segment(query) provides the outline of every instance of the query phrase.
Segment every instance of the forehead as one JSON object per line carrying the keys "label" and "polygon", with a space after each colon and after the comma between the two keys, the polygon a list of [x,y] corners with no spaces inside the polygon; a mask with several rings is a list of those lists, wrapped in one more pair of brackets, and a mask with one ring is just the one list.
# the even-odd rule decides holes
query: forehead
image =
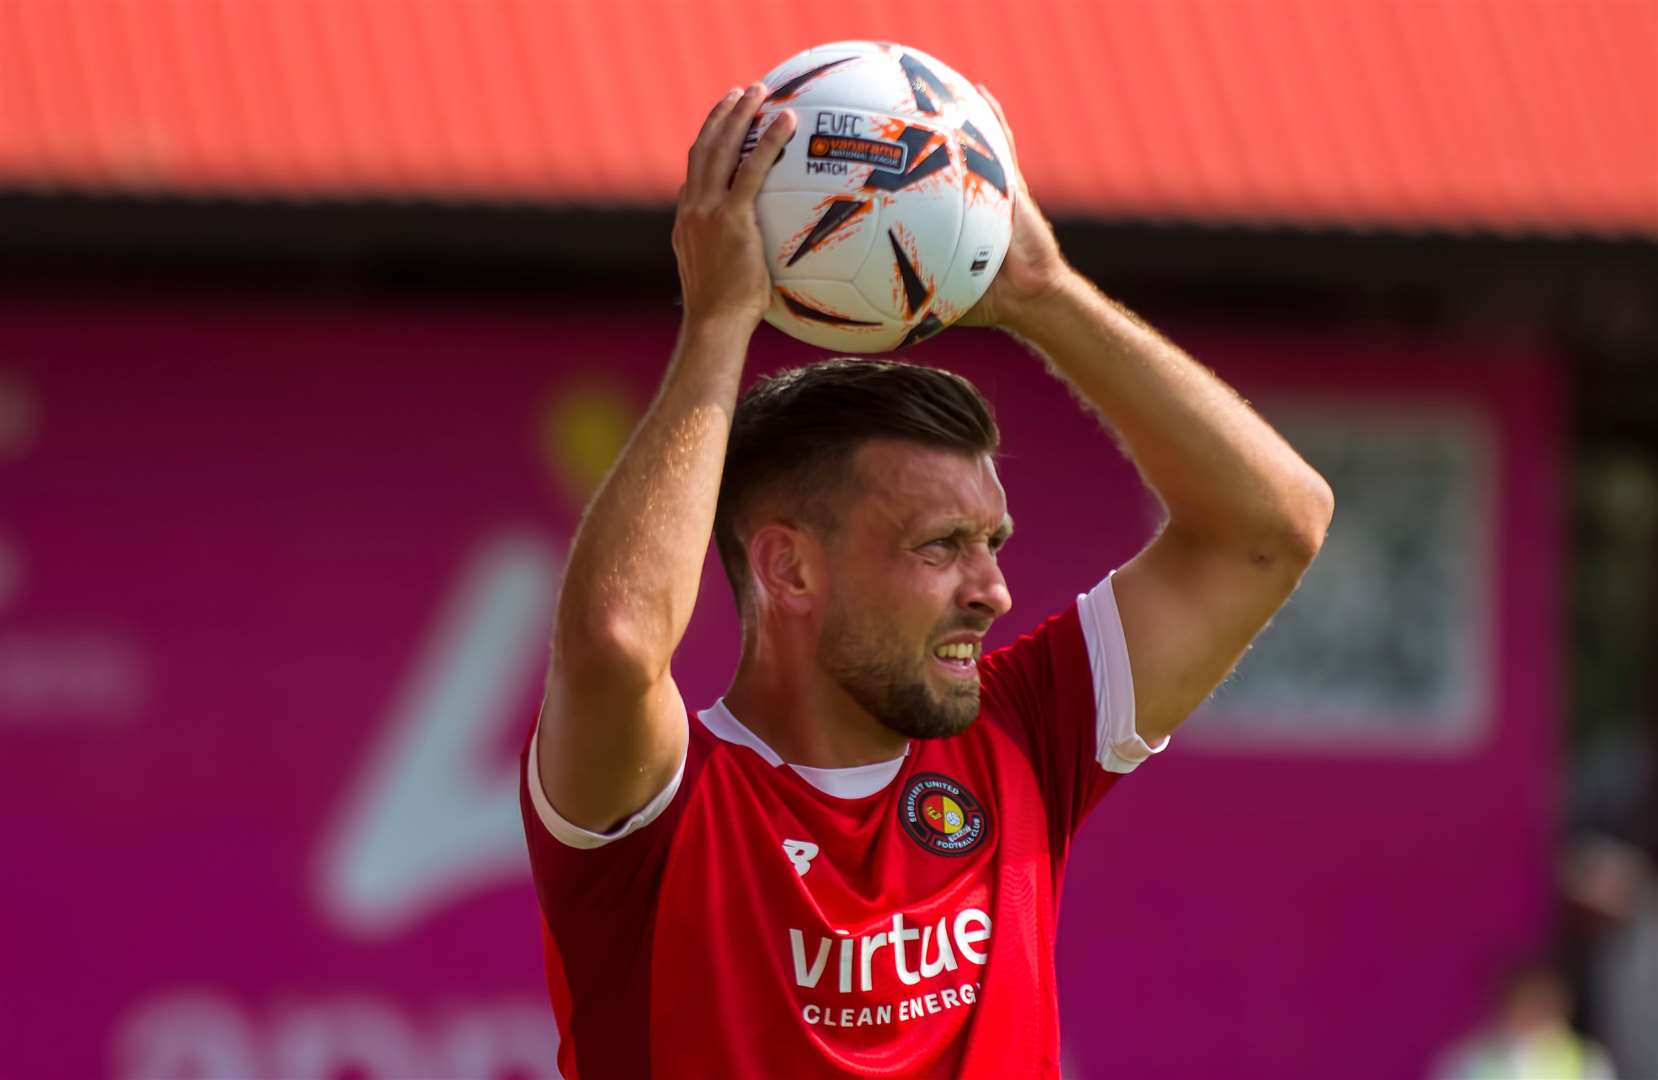
{"label": "forehead", "polygon": [[989,455],[932,447],[898,440],[876,439],[861,445],[854,455],[855,516],[905,529],[946,520],[981,525],[987,532],[999,528],[1008,510],[1005,492]]}

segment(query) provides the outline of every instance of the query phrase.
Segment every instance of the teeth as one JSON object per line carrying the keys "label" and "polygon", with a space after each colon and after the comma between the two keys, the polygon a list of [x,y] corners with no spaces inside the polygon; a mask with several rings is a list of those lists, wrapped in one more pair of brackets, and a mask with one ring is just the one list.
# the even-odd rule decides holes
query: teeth
{"label": "teeth", "polygon": [[970,643],[959,643],[940,646],[935,649],[935,655],[945,659],[968,660],[974,657],[974,646]]}

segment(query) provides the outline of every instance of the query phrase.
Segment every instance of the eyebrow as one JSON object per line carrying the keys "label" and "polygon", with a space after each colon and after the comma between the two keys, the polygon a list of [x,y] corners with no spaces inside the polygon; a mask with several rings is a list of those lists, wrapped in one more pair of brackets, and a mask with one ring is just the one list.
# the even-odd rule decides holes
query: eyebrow
{"label": "eyebrow", "polygon": [[[1012,535],[1014,531],[1014,521],[1011,515],[1005,512],[998,526],[991,533],[991,538],[1005,543]],[[949,535],[953,537],[966,537],[974,535],[979,531],[972,522],[958,521],[951,523],[946,523],[943,527],[950,529]]]}

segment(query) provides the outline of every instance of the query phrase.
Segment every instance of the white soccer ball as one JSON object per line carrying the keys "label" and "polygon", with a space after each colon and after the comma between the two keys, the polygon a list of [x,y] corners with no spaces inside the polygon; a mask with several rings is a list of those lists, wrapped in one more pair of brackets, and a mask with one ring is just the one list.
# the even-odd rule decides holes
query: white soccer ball
{"label": "white soccer ball", "polygon": [[788,59],[763,78],[770,92],[744,144],[745,155],[782,108],[796,112],[797,127],[758,196],[757,209],[774,290],[766,321],[798,339],[837,352],[878,353],[922,341],[953,323],[981,297],[1002,264],[1011,236],[1015,172],[1005,134],[991,106],[961,74],[921,51],[892,43],[852,41],[815,47]]}

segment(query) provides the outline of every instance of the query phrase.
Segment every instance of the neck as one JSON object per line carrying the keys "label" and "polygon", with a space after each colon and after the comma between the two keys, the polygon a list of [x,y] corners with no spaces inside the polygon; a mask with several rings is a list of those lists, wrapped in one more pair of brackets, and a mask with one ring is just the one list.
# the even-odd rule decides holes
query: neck
{"label": "neck", "polygon": [[904,754],[909,739],[876,720],[819,668],[810,649],[783,649],[760,634],[745,635],[744,651],[736,673],[724,697],[730,712],[788,763],[819,768],[851,767],[889,761]]}

